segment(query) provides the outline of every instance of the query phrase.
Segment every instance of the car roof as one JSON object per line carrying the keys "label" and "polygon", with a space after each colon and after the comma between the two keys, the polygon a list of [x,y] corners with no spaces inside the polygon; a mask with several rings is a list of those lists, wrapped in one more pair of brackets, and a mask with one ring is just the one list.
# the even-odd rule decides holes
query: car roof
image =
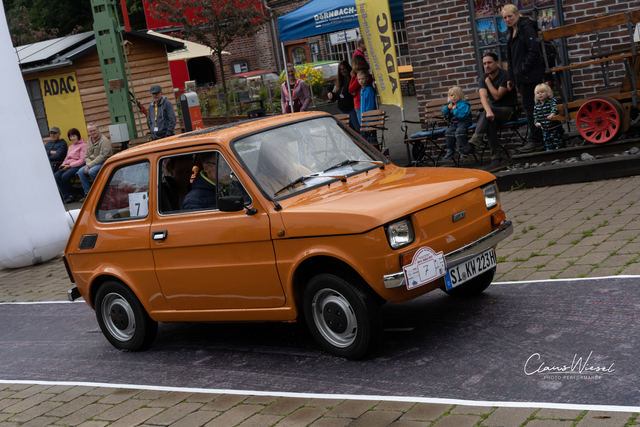
{"label": "car roof", "polygon": [[112,156],[114,160],[184,147],[188,140],[190,146],[215,142],[228,146],[231,140],[239,137],[257,132],[264,129],[281,126],[289,123],[311,119],[317,117],[331,117],[330,114],[323,112],[302,112],[291,114],[284,114],[253,119],[249,119],[239,122],[234,122],[199,130],[181,134],[166,138],[141,144],[122,151]]}

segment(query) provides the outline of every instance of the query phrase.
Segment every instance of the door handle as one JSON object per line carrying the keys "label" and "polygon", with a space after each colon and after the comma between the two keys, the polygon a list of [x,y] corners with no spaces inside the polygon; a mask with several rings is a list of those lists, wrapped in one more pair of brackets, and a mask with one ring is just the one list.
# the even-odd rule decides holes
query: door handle
{"label": "door handle", "polygon": [[167,230],[163,230],[159,231],[156,231],[152,232],[152,239],[156,241],[162,240],[166,239],[168,232],[167,234]]}

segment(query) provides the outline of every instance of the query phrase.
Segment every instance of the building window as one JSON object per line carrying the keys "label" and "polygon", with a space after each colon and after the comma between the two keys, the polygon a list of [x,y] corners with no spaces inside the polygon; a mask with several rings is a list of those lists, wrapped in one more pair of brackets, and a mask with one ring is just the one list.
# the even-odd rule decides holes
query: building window
{"label": "building window", "polygon": [[295,48],[291,50],[291,53],[292,61],[294,65],[298,65],[302,64],[306,62],[306,53],[304,48],[300,47],[295,47]]}
{"label": "building window", "polygon": [[469,0],[469,5],[472,15],[474,42],[476,53],[476,62],[478,69],[478,75],[482,74],[482,56],[488,52],[496,53],[503,67],[507,68],[506,56],[507,26],[501,14],[503,7],[507,4],[514,4],[522,15],[537,21],[541,30],[553,28],[563,24],[561,0],[505,0]]}
{"label": "building window", "polygon": [[247,72],[249,71],[248,61],[244,60],[243,61],[239,61],[233,62],[232,63],[233,74],[237,74]]}
{"label": "building window", "polygon": [[[349,52],[352,56],[357,47],[357,40],[360,36],[360,30],[358,28],[353,30],[348,30],[346,32],[357,31],[357,37],[348,37],[352,40],[348,42],[348,51],[346,43],[342,42],[335,44],[332,43],[331,38],[337,39],[336,36],[340,36],[339,40],[344,40],[344,31],[328,34],[324,34],[323,37],[327,54],[327,60],[339,60],[348,59],[350,63]],[[405,21],[395,21],[393,24],[394,39],[398,63],[398,65],[411,65],[411,61],[405,24]]]}
{"label": "building window", "polygon": [[322,60],[320,51],[320,47],[319,42],[313,42],[309,44],[311,55],[311,62],[317,62]]}
{"label": "building window", "polygon": [[44,104],[39,81],[37,78],[33,80],[29,80],[25,82],[28,94],[37,122],[41,137],[49,137],[49,131]]}

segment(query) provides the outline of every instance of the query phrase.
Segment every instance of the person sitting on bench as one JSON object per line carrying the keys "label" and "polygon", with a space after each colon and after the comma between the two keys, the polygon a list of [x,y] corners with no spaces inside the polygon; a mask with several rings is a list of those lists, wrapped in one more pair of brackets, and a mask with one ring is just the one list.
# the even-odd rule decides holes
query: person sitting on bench
{"label": "person sitting on bench", "polygon": [[518,104],[517,93],[513,91],[509,91],[507,87],[508,75],[507,71],[500,68],[497,55],[488,51],[483,58],[483,66],[486,74],[479,81],[479,92],[484,111],[480,114],[475,131],[467,146],[459,148],[459,152],[465,155],[473,153],[482,143],[485,133],[488,137],[491,157],[491,166],[497,165],[501,160],[497,129],[499,125],[507,122],[513,117],[515,108]]}

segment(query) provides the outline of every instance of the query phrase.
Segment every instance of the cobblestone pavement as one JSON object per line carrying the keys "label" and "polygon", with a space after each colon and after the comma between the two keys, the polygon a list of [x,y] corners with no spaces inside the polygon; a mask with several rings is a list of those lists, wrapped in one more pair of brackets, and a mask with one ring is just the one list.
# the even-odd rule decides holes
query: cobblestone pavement
{"label": "cobblestone pavement", "polygon": [[[245,395],[85,386],[79,385],[20,384],[0,382],[0,427],[27,426],[80,426],[84,427],[119,426],[332,426],[455,427],[476,426],[579,427],[600,426],[604,427],[640,425],[640,416],[637,411],[621,412],[624,408],[585,408],[569,409],[561,405],[538,405],[546,408],[523,408],[504,403],[493,406],[474,406],[421,402]],[[496,281],[510,281],[640,274],[640,176],[614,180],[502,192],[501,199],[508,218],[514,220],[515,232],[498,247],[499,262]],[[70,284],[60,258],[36,266],[12,270],[0,268],[0,302],[63,301]]]}

